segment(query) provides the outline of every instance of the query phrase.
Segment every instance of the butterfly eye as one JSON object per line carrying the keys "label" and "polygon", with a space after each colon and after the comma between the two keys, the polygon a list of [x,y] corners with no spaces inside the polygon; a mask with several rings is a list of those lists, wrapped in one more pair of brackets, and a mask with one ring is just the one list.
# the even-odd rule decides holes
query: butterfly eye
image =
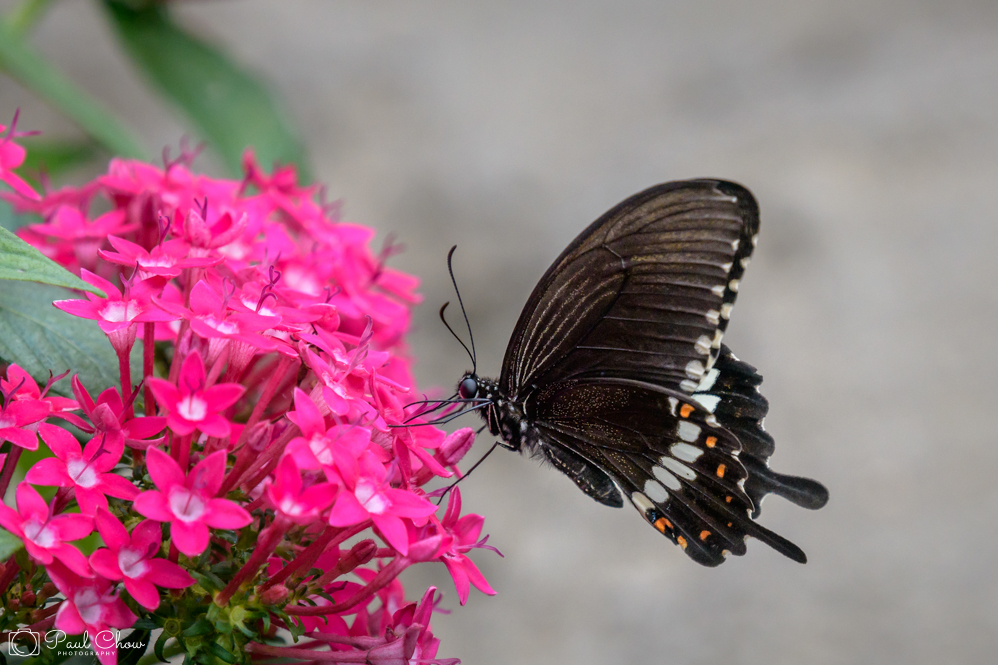
{"label": "butterfly eye", "polygon": [[476,397],[478,392],[478,386],[477,381],[474,377],[468,376],[463,379],[460,384],[458,390],[460,397],[464,399],[467,399]]}

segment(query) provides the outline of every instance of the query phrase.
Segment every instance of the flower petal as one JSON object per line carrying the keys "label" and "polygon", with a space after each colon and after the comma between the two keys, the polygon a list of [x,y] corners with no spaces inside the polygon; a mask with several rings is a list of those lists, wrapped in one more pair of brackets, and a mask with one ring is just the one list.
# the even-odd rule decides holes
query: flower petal
{"label": "flower petal", "polygon": [[110,580],[119,580],[124,577],[118,565],[116,556],[112,551],[107,548],[100,548],[90,555],[89,562],[93,570],[99,575]]}
{"label": "flower petal", "polygon": [[139,494],[135,499],[133,505],[135,509],[139,514],[159,522],[170,522],[175,519],[165,494],[156,490],[151,490]]}
{"label": "flower petal", "polygon": [[68,475],[65,462],[60,459],[52,457],[48,457],[38,461],[27,473],[25,477],[25,481],[34,485],[66,487],[71,487],[75,485],[74,481]]}
{"label": "flower petal", "polygon": [[146,562],[150,568],[145,577],[158,586],[166,588],[175,589],[185,588],[195,583],[195,579],[185,571],[182,567],[177,564],[161,558],[151,559]]}
{"label": "flower petal", "polygon": [[126,479],[113,473],[107,473],[102,475],[100,483],[96,488],[104,493],[114,497],[128,500],[132,500],[141,492],[138,488]]}
{"label": "flower petal", "polygon": [[141,605],[150,610],[156,610],[160,603],[160,595],[154,584],[148,580],[125,577],[124,582],[125,588],[134,599]]}
{"label": "flower petal", "polygon": [[200,554],[207,548],[209,541],[209,532],[207,526],[202,522],[194,522],[186,523],[176,519],[171,526],[171,538],[179,551],[189,556],[196,556]]}
{"label": "flower petal", "polygon": [[44,441],[57,458],[65,462],[71,457],[82,457],[82,452],[81,445],[77,439],[65,429],[47,423],[43,423],[39,425],[38,431]]}
{"label": "flower petal", "polygon": [[231,530],[241,528],[251,523],[252,519],[251,515],[244,509],[233,502],[225,499],[211,499],[207,504],[203,519],[204,523],[213,528],[227,529]]}
{"label": "flower petal", "polygon": [[104,508],[95,512],[95,524],[98,531],[105,544],[112,550],[116,551],[128,545],[130,541],[128,532],[122,523],[113,515]]}
{"label": "flower petal", "polygon": [[406,528],[401,519],[392,515],[371,515],[372,519],[384,537],[388,544],[404,556],[408,553],[408,536]]}
{"label": "flower petal", "polygon": [[224,479],[227,451],[219,450],[206,457],[193,468],[187,477],[186,486],[207,498],[214,497],[218,492]]}
{"label": "flower petal", "polygon": [[164,452],[156,448],[150,448],[147,453],[146,462],[151,477],[157,488],[165,492],[173,485],[185,485],[185,477],[177,462]]}
{"label": "flower petal", "polygon": [[330,513],[329,522],[330,526],[351,526],[359,523],[369,518],[369,513],[360,503],[352,492],[345,489],[340,492]]}

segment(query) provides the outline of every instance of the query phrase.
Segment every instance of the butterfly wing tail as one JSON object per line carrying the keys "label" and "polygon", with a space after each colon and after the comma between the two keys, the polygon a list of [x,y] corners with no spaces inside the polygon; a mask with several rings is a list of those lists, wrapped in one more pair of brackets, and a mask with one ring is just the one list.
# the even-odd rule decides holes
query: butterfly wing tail
{"label": "butterfly wing tail", "polygon": [[765,494],[772,493],[782,497],[805,509],[816,510],[825,506],[829,497],[828,489],[819,482],[803,477],[780,474],[768,468],[766,464],[750,456],[744,456],[741,460],[749,475],[744,486],[745,491],[752,500],[755,507],[752,517],[758,517],[762,498]]}

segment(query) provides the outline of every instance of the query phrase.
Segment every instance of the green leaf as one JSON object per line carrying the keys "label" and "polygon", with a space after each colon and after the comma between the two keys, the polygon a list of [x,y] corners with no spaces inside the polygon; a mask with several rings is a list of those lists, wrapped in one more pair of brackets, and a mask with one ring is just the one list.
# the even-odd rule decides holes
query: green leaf
{"label": "green leaf", "polygon": [[18,550],[23,547],[23,542],[17,537],[5,529],[0,528],[0,561],[5,561]]}
{"label": "green leaf", "polygon": [[[101,297],[108,297],[102,291],[88,284],[53,261],[42,254],[36,249],[6,229],[0,227],[0,280],[28,281],[89,291]],[[0,283],[0,287],[6,287]]]}
{"label": "green leaf", "polygon": [[164,649],[166,642],[171,636],[164,631],[158,637],[154,645],[154,652],[159,662],[169,662],[164,652]]}
{"label": "green leaf", "polygon": [[227,663],[234,664],[238,662],[238,659],[219,644],[213,642],[206,645],[208,650],[220,659]]}
{"label": "green leaf", "polygon": [[[55,308],[51,303],[55,300],[75,298],[77,294],[59,287],[28,282],[4,281],[0,290],[0,358],[18,364],[44,386],[51,371],[57,374],[68,369],[80,375],[80,380],[94,396],[108,387],[119,387],[118,360],[107,338],[95,321],[78,318]],[[130,358],[134,385],[141,379],[142,363],[142,345],[135,344]],[[52,391],[62,395],[72,395],[67,381],[56,383]]]}
{"label": "green leaf", "polygon": [[8,25],[13,32],[19,36],[23,35],[41,19],[52,0],[22,0],[22,2],[7,14],[7,21]]}
{"label": "green leaf", "polygon": [[184,31],[171,18],[164,3],[151,3],[138,9],[119,1],[105,0],[105,5],[120,38],[135,63],[164,96],[182,109],[212,149],[217,151],[231,174],[242,175],[242,153],[248,146],[253,148],[261,164],[268,166],[274,162],[297,164],[305,180],[306,159],[302,143],[295,135],[285,115],[259,80],[239,67],[213,46]]}
{"label": "green leaf", "polygon": [[84,131],[106,147],[111,152],[125,157],[140,158],[145,154],[141,145],[119,121],[84,91],[78,88],[36,52],[9,27],[4,21],[0,20],[0,67],[27,88],[42,98],[81,127]]}

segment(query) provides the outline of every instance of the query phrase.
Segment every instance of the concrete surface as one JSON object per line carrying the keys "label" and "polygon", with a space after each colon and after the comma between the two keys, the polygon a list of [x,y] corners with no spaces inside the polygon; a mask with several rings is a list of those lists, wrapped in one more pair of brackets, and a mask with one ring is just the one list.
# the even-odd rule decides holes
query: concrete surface
{"label": "concrete surface", "polygon": [[[475,330],[482,372],[495,374],[520,308],[544,268],[585,225],[620,199],[658,181],[699,176],[726,177],[749,185],[762,204],[762,236],[726,339],[739,356],[761,368],[772,409],[766,426],[779,442],[773,467],[818,478],[832,490],[829,506],[814,514],[770,498],[763,523],[805,548],[811,561],[800,567],[754,541],[747,555],[710,570],[698,567],[644,523],[634,511],[600,507],[554,471],[500,451],[463,486],[466,508],[486,515],[486,529],[506,559],[483,552],[474,557],[500,595],[490,599],[478,593],[461,609],[442,564],[407,578],[414,590],[433,582],[446,591],[451,614],[434,620],[444,656],[460,656],[466,664],[517,663],[923,664],[996,662],[998,622],[998,473],[998,435],[995,430],[998,218],[998,7],[992,2],[817,1],[709,2],[294,2],[182,2],[183,21],[219,41],[273,84],[306,136],[319,179],[345,201],[346,218],[395,233],[409,248],[394,264],[424,278],[426,299],[412,340],[422,384],[452,385],[469,363],[435,317],[441,302],[452,298],[443,261],[449,246],[459,244],[455,267]],[[35,34],[35,44],[73,78],[127,118],[151,148],[176,143],[182,129],[129,71],[92,2],[58,3]],[[22,126],[71,135],[73,129],[8,80],[0,77],[0,119],[22,107]]]}

